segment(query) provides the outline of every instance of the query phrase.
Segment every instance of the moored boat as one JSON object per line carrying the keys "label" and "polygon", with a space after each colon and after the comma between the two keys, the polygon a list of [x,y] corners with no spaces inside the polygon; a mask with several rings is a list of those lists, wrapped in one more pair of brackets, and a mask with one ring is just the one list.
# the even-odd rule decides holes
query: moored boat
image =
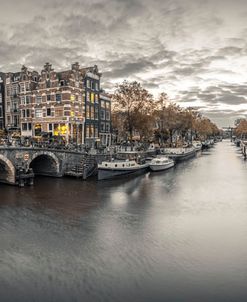
{"label": "moored boat", "polygon": [[150,163],[150,169],[153,171],[161,171],[166,170],[173,167],[175,164],[174,160],[171,159],[165,156],[159,156],[161,157],[154,158]]}
{"label": "moored boat", "polygon": [[196,151],[201,151],[202,149],[202,143],[199,141],[193,141],[192,144]]}
{"label": "moored boat", "polygon": [[187,148],[167,148],[161,149],[161,153],[171,158],[175,161],[177,162],[189,159],[195,156],[196,152],[196,151],[194,147],[191,147]]}
{"label": "moored boat", "polygon": [[124,176],[134,175],[138,175],[146,172],[149,167],[149,163],[143,161],[139,163],[137,161],[133,160],[120,161],[116,160],[118,161],[104,161],[100,164],[98,164],[98,180],[115,179],[113,178]]}

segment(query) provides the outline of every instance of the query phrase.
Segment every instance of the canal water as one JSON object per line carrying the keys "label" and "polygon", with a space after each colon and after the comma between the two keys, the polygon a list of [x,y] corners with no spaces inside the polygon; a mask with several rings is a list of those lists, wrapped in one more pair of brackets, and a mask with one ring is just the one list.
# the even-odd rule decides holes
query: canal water
{"label": "canal water", "polygon": [[66,179],[37,178],[34,187],[21,189],[0,184],[0,301],[22,302],[37,301],[104,301],[108,302],[127,301],[189,301],[245,301],[247,297],[247,165],[237,148],[228,141],[223,141],[210,150],[192,160],[180,164],[168,172],[144,175],[137,178],[98,182]]}

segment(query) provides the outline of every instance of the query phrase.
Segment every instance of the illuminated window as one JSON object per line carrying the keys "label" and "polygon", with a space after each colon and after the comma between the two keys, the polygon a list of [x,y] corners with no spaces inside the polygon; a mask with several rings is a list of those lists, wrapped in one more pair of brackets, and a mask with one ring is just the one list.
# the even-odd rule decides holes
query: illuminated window
{"label": "illuminated window", "polygon": [[95,112],[94,111],[94,107],[92,105],[91,110],[91,119],[95,120],[94,119],[94,116]]}
{"label": "illuminated window", "polygon": [[91,93],[91,99],[90,97],[91,103],[94,103],[94,93]]}
{"label": "illuminated window", "polygon": [[92,124],[90,127],[90,137],[94,137],[94,127]]}
{"label": "illuminated window", "polygon": [[90,119],[90,107],[88,104],[86,107],[86,118],[89,119]]}
{"label": "illuminated window", "polygon": [[35,128],[34,126],[35,132],[35,136],[41,136],[42,128],[41,124],[35,124]]}

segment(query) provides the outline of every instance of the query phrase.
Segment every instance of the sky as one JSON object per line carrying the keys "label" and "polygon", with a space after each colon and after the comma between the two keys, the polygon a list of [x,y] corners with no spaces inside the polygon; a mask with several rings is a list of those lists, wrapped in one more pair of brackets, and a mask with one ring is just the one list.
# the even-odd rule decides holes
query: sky
{"label": "sky", "polygon": [[221,126],[232,126],[237,117],[247,117],[247,7],[246,0],[137,0],[7,0],[0,0],[0,70],[5,72],[10,71],[19,71],[23,64],[32,69],[40,71],[46,62],[50,62],[56,70],[69,69],[72,63],[77,61],[83,66],[97,65],[102,73],[102,86],[107,90],[112,91],[116,85],[124,80],[137,80],[156,97],[162,92],[166,92],[171,100],[184,107],[194,107]]}

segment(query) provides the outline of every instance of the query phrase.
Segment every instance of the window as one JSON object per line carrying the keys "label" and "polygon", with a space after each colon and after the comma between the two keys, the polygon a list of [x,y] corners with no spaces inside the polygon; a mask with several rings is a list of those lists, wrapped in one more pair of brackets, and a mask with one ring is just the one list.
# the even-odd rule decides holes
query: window
{"label": "window", "polygon": [[56,94],[56,102],[59,103],[61,102],[61,94]]}
{"label": "window", "polygon": [[90,137],[94,137],[94,127],[92,124],[90,127]]}
{"label": "window", "polygon": [[26,104],[30,104],[31,103],[30,96],[26,96]]}
{"label": "window", "polygon": [[89,119],[90,119],[90,107],[88,104],[86,107],[86,118]]}
{"label": "window", "polygon": [[99,85],[96,81],[95,86],[95,90],[97,90],[98,92],[99,88]]}
{"label": "window", "polygon": [[55,108],[55,117],[62,117],[63,115],[63,108]]}
{"label": "window", "polygon": [[105,120],[105,110],[102,110],[101,108],[101,119],[104,120]]}
{"label": "window", "polygon": [[91,93],[90,99],[92,104],[93,102],[94,104],[94,93]]}
{"label": "window", "polygon": [[90,88],[90,81],[91,80],[87,79],[86,84],[87,88]]}
{"label": "window", "polygon": [[86,97],[86,101],[89,102],[90,102],[90,94],[91,93],[87,92]]}
{"label": "window", "polygon": [[25,92],[25,85],[26,84],[22,83],[20,85],[20,92]]}
{"label": "window", "polygon": [[110,109],[110,102],[106,102],[105,105],[107,106],[104,106],[108,109]]}
{"label": "window", "polygon": [[47,116],[51,116],[51,108],[47,108]]}
{"label": "window", "polygon": [[23,123],[22,126],[22,131],[27,131],[27,123]]}
{"label": "window", "polygon": [[49,128],[48,126],[49,131],[53,131],[53,125],[51,124],[49,124]]}
{"label": "window", "polygon": [[90,137],[90,127],[88,124],[86,127],[86,136],[87,138]]}
{"label": "window", "polygon": [[95,94],[95,103],[99,103],[98,102],[99,97],[98,94]]}
{"label": "window", "polygon": [[109,122],[110,118],[110,112],[108,111],[106,111],[106,120],[108,120]]}
{"label": "window", "polygon": [[42,98],[42,96],[36,96],[36,102],[37,104],[41,104]]}
{"label": "window", "polygon": [[99,116],[98,108],[99,107],[95,107],[95,119],[98,120],[98,114]]}
{"label": "window", "polygon": [[41,109],[35,109],[35,117],[39,118],[43,117],[43,110]]}
{"label": "window", "polygon": [[47,101],[51,101],[51,95],[47,95]]}
{"label": "window", "polygon": [[95,111],[94,113],[94,107],[92,105],[91,110],[91,119],[92,119],[96,118],[94,116]]}
{"label": "window", "polygon": [[26,111],[24,110],[22,110],[22,117],[25,118],[26,116]]}
{"label": "window", "polygon": [[28,117],[29,119],[30,115],[30,109],[27,109],[26,112],[26,117]]}
{"label": "window", "polygon": [[108,122],[106,125],[106,132],[110,132],[110,124]]}
{"label": "window", "polygon": [[31,131],[32,129],[32,124],[30,123],[28,123],[28,130]]}
{"label": "window", "polygon": [[95,137],[98,137],[98,128],[96,126],[95,131]]}
{"label": "window", "polygon": [[105,123],[101,123],[101,131],[104,132],[105,130]]}

